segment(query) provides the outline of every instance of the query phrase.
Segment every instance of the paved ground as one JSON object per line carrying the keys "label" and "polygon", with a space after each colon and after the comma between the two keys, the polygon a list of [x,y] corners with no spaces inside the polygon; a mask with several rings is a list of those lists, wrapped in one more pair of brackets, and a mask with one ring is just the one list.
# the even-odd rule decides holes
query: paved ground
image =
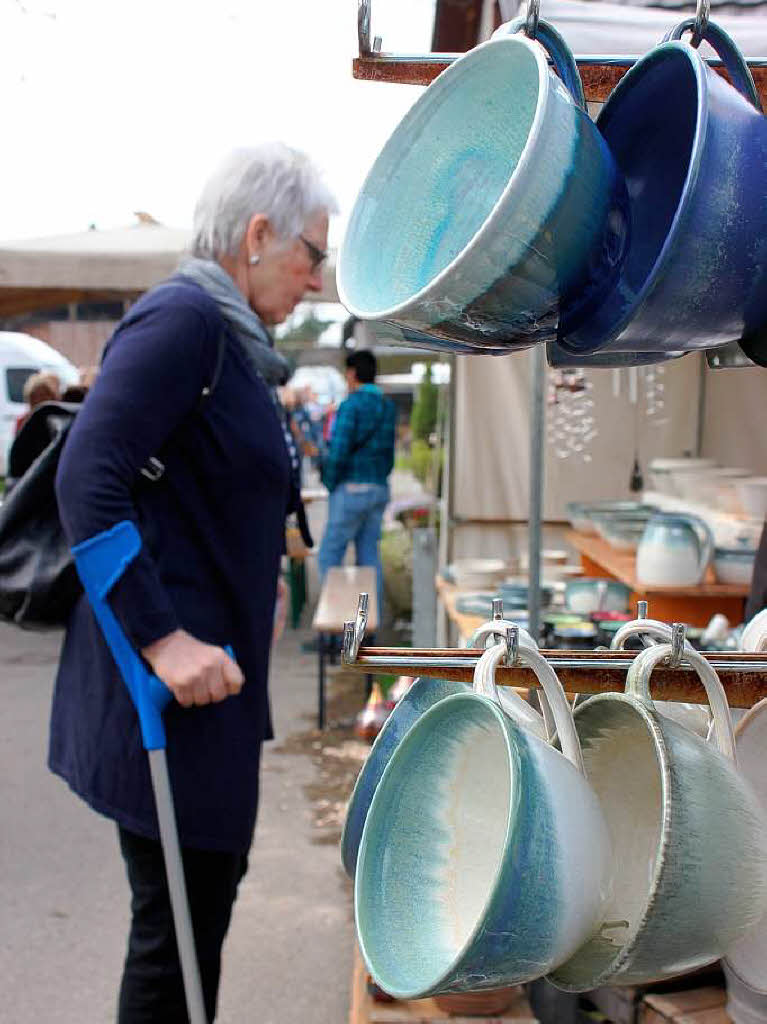
{"label": "paved ground", "polygon": [[[128,894],[112,824],[91,812],[44,768],[48,712],[59,639],[55,634],[31,634],[0,626],[0,769],[3,795],[0,810],[0,973],[2,980],[2,1020],[18,1024],[92,1024],[112,1021],[128,918]],[[248,874],[243,884],[225,951],[219,1024],[343,1024],[347,1016],[353,929],[349,888],[338,865],[337,846],[317,843],[311,808],[303,789],[317,773],[312,759],[301,753],[278,751],[279,741],[264,748],[260,816]],[[315,704],[315,659],[299,649],[308,632],[288,633],[273,663],[272,688],[276,730],[281,740],[311,727]]]}

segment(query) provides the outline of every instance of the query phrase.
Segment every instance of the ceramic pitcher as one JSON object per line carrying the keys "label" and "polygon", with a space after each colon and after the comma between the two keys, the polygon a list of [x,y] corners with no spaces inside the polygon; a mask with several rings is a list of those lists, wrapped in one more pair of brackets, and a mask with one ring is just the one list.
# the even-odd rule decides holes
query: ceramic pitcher
{"label": "ceramic pitcher", "polygon": [[680,40],[686,22],[669,33],[669,38],[636,63],[617,85],[596,121],[627,181],[633,237],[617,286],[587,321],[572,327],[563,319],[558,343],[572,353],[600,351],[685,351],[727,344],[753,335],[767,324],[767,127],[748,66],[731,38],[712,22],[703,37],[716,49],[731,79],[732,85],[707,66],[696,48]]}
{"label": "ceramic pitcher", "polygon": [[[561,36],[550,26],[540,21],[537,43],[517,33],[485,42],[461,57],[438,76],[406,115],[378,157],[357,198],[340,251],[337,274],[339,296],[349,311],[362,320],[383,321],[455,344],[482,350],[511,350],[554,338],[563,307],[576,320],[603,297],[617,277],[629,239],[628,198],[612,155],[586,111],[581,81],[573,57]],[[561,79],[548,69],[547,48]]]}
{"label": "ceramic pitcher", "polygon": [[[344,868],[350,878],[354,878],[360,841],[365,821],[375,790],[394,751],[406,733],[423,713],[444,698],[453,694],[471,692],[471,686],[461,682],[424,677],[416,680],[395,706],[375,740],[370,752],[358,775],[348,806],[341,841],[341,856]],[[546,738],[553,736],[555,729],[545,696],[541,701],[545,717],[540,715],[510,688],[504,688],[499,699],[504,710],[528,729]],[[505,631],[517,625],[509,620],[493,620],[481,625],[470,638],[469,647],[484,647],[487,642],[498,641]],[[533,639],[524,629],[519,629],[520,642],[535,646]]]}
{"label": "ceramic pitcher", "polygon": [[476,668],[474,692],[448,696],[422,715],[397,747],[377,788],[364,827],[355,880],[356,925],[361,951],[377,984],[397,998],[420,998],[437,993],[497,988],[535,978],[568,958],[600,925],[604,900],[609,889],[612,859],[605,825],[597,802],[583,774],[581,754],[564,691],[550,666],[534,648],[519,645],[519,661],[535,670],[551,705],[563,753],[518,725],[502,711],[495,694],[494,673],[507,648],[497,644],[484,652]]}
{"label": "ceramic pitcher", "polygon": [[714,719],[716,745],[707,742],[688,729],[659,714],[648,693],[652,670],[672,653],[670,644],[657,644],[639,653],[629,672],[625,694],[600,694],[589,699],[576,710],[574,720],[583,751],[585,769],[606,818],[617,868],[601,931],[549,976],[554,985],[573,991],[584,991],[604,985],[641,984],[689,971],[717,960],[758,921],[767,907],[767,820],[755,793],[737,771],[732,726],[724,690],[715,672],[700,654],[687,649],[684,661],[696,671],[707,692]]}
{"label": "ceramic pitcher", "polygon": [[637,550],[636,575],[639,583],[654,586],[690,586],[701,582],[713,556],[714,544],[711,532],[706,523],[698,517],[681,513],[656,513],[649,520]]}

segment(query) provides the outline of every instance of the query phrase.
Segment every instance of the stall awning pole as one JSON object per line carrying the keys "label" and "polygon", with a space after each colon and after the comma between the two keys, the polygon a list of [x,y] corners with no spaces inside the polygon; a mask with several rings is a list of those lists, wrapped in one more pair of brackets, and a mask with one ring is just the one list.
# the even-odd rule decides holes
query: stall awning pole
{"label": "stall awning pole", "polygon": [[540,630],[541,596],[540,589],[541,552],[545,427],[545,393],[546,371],[545,349],[544,345],[535,345],[532,352],[531,384],[532,402],[530,429],[530,479],[528,542],[529,583],[528,589],[529,630],[533,637],[538,638]]}

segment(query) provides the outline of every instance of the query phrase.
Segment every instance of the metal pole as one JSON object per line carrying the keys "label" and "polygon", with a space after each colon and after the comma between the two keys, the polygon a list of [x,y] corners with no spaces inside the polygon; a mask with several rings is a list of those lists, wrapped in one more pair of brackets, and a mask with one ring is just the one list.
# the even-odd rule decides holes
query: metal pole
{"label": "metal pole", "polygon": [[532,400],[530,427],[530,481],[528,535],[528,564],[529,568],[528,597],[529,631],[537,641],[540,633],[541,596],[540,592],[543,489],[545,426],[545,388],[546,370],[545,349],[544,345],[535,345],[532,352],[531,384]]}
{"label": "metal pole", "polygon": [[171,904],[189,1017],[191,1024],[207,1024],[186,887],[175,821],[175,814],[169,781],[165,748],[148,750],[149,760]]}

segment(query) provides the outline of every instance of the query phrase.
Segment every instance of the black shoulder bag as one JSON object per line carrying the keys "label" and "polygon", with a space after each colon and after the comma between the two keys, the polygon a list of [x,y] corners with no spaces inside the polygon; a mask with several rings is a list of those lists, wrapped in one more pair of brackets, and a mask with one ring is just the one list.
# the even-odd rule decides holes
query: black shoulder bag
{"label": "black shoulder bag", "polygon": [[[43,629],[65,625],[82,589],[61,523],[55,493],[55,478],[62,449],[80,406],[53,402],[40,406],[32,412],[13,444],[9,459],[9,476],[15,479],[0,509],[0,619],[22,627]],[[203,389],[200,400],[201,405],[209,398],[218,383],[226,346],[226,332],[222,330],[219,338],[216,364],[210,385]],[[140,473],[153,483],[161,478],[165,466],[155,457],[151,457]]]}

